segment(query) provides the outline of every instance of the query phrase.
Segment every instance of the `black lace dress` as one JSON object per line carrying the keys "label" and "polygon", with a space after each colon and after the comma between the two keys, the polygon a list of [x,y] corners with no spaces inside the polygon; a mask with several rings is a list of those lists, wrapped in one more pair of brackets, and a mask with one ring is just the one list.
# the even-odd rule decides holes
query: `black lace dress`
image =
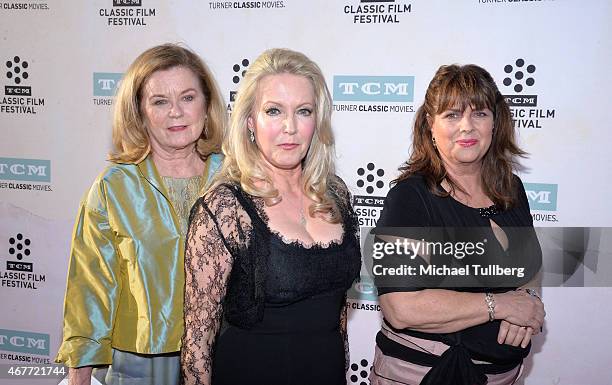
{"label": "black lace dress", "polygon": [[350,197],[343,183],[339,182],[331,189],[342,215],[344,232],[341,241],[307,247],[296,241],[290,243],[269,229],[262,201],[251,197],[236,186],[221,186],[195,204],[186,250],[185,333],[182,352],[183,373],[187,384],[207,384],[212,370],[212,384],[346,384],[345,371],[347,349],[346,332],[346,291],[359,274],[360,258],[357,221],[350,204]]}

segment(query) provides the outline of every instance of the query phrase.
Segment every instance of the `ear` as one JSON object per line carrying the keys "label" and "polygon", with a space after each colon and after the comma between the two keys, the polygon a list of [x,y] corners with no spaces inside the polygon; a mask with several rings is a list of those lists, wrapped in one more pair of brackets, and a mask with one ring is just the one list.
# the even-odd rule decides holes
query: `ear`
{"label": "ear", "polygon": [[251,130],[255,129],[254,128],[254,120],[252,116],[248,116],[247,121],[247,128]]}

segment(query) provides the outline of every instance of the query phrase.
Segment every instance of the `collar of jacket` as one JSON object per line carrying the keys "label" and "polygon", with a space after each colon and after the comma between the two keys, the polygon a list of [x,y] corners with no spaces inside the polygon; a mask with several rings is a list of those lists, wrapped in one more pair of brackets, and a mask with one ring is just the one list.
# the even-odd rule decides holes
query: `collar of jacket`
{"label": "collar of jacket", "polygon": [[180,222],[176,213],[176,211],[173,205],[163,181],[156,168],[151,153],[149,153],[145,159],[139,163],[137,165],[140,175],[150,183],[155,189],[159,191],[166,200],[171,209],[172,216],[175,228],[180,229]]}
{"label": "collar of jacket", "polygon": [[140,174],[143,177],[156,189],[170,202],[169,195],[166,189],[162,179],[157,170],[154,163],[152,155],[151,156],[150,152],[144,160],[137,164]]}

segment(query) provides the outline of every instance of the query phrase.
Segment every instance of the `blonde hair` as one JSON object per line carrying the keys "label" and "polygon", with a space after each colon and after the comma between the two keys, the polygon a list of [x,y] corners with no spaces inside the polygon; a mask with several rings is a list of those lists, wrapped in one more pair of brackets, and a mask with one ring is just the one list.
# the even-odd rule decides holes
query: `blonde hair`
{"label": "blonde hair", "polygon": [[238,89],[227,136],[223,143],[224,162],[211,187],[211,190],[220,184],[229,182],[240,185],[244,191],[251,195],[263,198],[268,205],[274,205],[282,199],[265,169],[262,157],[256,144],[250,141],[247,122],[255,107],[259,85],[263,78],[270,75],[291,74],[307,78],[314,88],[316,126],[308,152],[302,163],[302,188],[306,196],[314,202],[309,208],[309,215],[323,214],[330,223],[338,223],[341,216],[328,190],[335,181],[334,152],[334,141],[331,125],[332,100],[323,75],[317,64],[301,53],[287,49],[270,49],[261,54],[249,67]]}
{"label": "blonde hair", "polygon": [[143,113],[140,107],[144,86],[152,74],[158,71],[180,66],[190,69],[199,80],[206,102],[207,123],[196,145],[196,150],[204,160],[213,152],[219,152],[227,119],[227,114],[222,96],[210,70],[198,55],[188,49],[175,44],[168,43],[150,48],[138,56],[130,66],[124,76],[118,88],[116,96],[113,120],[113,132],[112,136],[113,148],[109,154],[109,160],[118,163],[139,163],[148,155],[151,150],[149,138],[145,126]]}

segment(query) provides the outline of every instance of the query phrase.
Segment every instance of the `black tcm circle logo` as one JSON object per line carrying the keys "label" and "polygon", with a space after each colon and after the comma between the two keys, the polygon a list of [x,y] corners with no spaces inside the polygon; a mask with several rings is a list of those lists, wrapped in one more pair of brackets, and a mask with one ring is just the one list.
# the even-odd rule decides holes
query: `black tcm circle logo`
{"label": "black tcm circle logo", "polygon": [[514,82],[514,91],[518,93],[523,91],[524,87],[522,83],[524,79],[525,86],[530,87],[535,84],[535,80],[532,75],[536,70],[535,65],[531,64],[525,66],[525,62],[524,59],[517,59],[514,66],[509,64],[504,67],[504,72],[509,75],[503,81],[504,86],[511,86]]}
{"label": "black tcm circle logo", "polygon": [[8,79],[12,79],[16,85],[21,84],[22,80],[28,79],[29,75],[27,71],[29,65],[27,61],[22,61],[19,56],[14,56],[12,60],[6,61],[6,66],[7,70],[6,75]]}
{"label": "black tcm circle logo", "polygon": [[232,80],[234,84],[238,84],[243,77],[244,79],[245,73],[246,75],[246,70],[249,65],[250,64],[248,59],[243,59],[240,64],[234,64],[233,66],[233,70],[235,74],[232,79]]}
{"label": "black tcm circle logo", "polygon": [[362,359],[359,363],[352,363],[350,367],[351,372],[350,379],[351,383],[362,385],[368,385],[367,379],[372,368],[366,359]]}
{"label": "black tcm circle logo", "polygon": [[357,186],[361,188],[367,185],[366,190],[367,194],[373,194],[374,190],[374,186],[379,189],[381,189],[384,187],[384,183],[380,178],[384,176],[384,170],[379,168],[375,171],[376,167],[375,167],[374,163],[368,163],[365,169],[360,167],[357,171],[358,176],[361,177],[357,181]]}
{"label": "black tcm circle logo", "polygon": [[24,255],[29,257],[30,251],[29,247],[31,243],[30,239],[26,238],[20,233],[19,233],[14,237],[9,238],[9,253],[12,257],[14,255],[18,260],[22,260]]}

